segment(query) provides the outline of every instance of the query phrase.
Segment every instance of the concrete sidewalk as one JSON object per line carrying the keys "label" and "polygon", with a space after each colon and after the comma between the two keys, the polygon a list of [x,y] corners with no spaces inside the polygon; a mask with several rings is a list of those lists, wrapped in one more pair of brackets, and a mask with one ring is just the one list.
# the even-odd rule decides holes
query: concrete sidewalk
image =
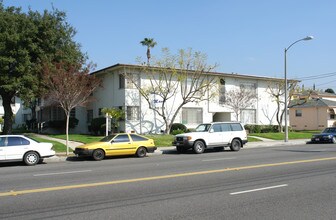
{"label": "concrete sidewalk", "polygon": [[[289,140],[288,142],[284,142],[284,140],[280,141],[256,137],[254,137],[260,139],[261,141],[252,142],[248,142],[244,147],[243,149],[258,148],[270,147],[275,146],[284,146],[297,145],[301,145],[305,144],[311,140],[307,139],[303,139]],[[72,158],[76,156],[71,152],[68,156],[63,153],[59,153],[56,155],[50,158],[46,158],[44,162],[49,162],[66,161],[68,157]],[[158,147],[158,149],[152,154],[158,155],[171,152],[175,152],[176,150],[174,146],[169,146],[171,147]],[[42,138],[60,142],[64,144],[65,144],[66,141],[61,139],[54,138],[44,135],[36,135]],[[77,146],[84,144],[82,143],[73,141],[69,141],[69,147],[73,149]]]}
{"label": "concrete sidewalk", "polygon": [[[34,134],[35,136],[45,139],[54,141],[62,143],[62,144],[66,145],[66,140],[61,139],[57,138],[54,138],[47,135],[35,134]],[[73,150],[78,146],[83,145],[83,143],[79,142],[72,141],[68,141],[69,148],[71,148],[70,150],[72,149]]]}

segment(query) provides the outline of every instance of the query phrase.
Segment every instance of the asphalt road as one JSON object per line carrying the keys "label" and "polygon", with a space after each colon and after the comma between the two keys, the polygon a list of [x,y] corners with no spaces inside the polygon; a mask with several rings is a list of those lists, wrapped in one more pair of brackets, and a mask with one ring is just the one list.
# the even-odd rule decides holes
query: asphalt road
{"label": "asphalt road", "polygon": [[19,164],[0,164],[0,219],[259,219],[336,219],[336,144],[310,144],[302,145],[249,149],[244,149],[238,152],[224,151],[219,152],[213,151],[198,155],[190,153],[178,154],[174,151],[167,151],[161,155],[150,155],[145,158],[126,157],[112,158],[97,162],[89,160],[73,159],[63,162],[56,162],[29,167]]}

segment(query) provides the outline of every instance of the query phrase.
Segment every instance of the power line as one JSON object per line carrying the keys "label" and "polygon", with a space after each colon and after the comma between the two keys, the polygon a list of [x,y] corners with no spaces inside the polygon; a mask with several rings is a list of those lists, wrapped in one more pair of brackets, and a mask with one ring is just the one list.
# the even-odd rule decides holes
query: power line
{"label": "power line", "polygon": [[327,84],[331,83],[336,82],[336,80],[331,80],[333,81],[329,81],[325,83],[317,84],[316,86],[326,85]]}
{"label": "power line", "polygon": [[336,76],[336,72],[332,72],[330,73],[320,74],[316,75],[303,77],[297,78],[296,79],[298,80],[305,81],[317,79],[325,78],[333,76]]}

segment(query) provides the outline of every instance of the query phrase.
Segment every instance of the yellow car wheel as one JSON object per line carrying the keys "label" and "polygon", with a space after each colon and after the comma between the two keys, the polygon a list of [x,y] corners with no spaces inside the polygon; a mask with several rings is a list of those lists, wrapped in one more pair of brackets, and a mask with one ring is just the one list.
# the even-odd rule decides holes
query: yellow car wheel
{"label": "yellow car wheel", "polygon": [[105,156],[105,154],[103,150],[101,149],[97,149],[93,151],[92,156],[94,160],[98,161],[102,160]]}
{"label": "yellow car wheel", "polygon": [[136,155],[140,158],[145,157],[147,152],[146,148],[142,147],[139,147],[137,151],[136,150]]}

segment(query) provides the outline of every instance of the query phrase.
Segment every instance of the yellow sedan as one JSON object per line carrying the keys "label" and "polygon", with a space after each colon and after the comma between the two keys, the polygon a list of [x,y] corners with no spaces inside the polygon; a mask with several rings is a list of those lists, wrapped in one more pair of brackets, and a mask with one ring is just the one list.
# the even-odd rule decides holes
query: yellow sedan
{"label": "yellow sedan", "polygon": [[86,156],[93,157],[94,160],[102,160],[106,156],[134,155],[141,157],[145,157],[147,153],[153,153],[157,148],[154,143],[153,139],[150,139],[140,135],[131,133],[118,133],[120,134],[115,134],[107,136],[102,139],[98,142],[91,143],[79,146],[75,148],[74,153],[78,156]]}

